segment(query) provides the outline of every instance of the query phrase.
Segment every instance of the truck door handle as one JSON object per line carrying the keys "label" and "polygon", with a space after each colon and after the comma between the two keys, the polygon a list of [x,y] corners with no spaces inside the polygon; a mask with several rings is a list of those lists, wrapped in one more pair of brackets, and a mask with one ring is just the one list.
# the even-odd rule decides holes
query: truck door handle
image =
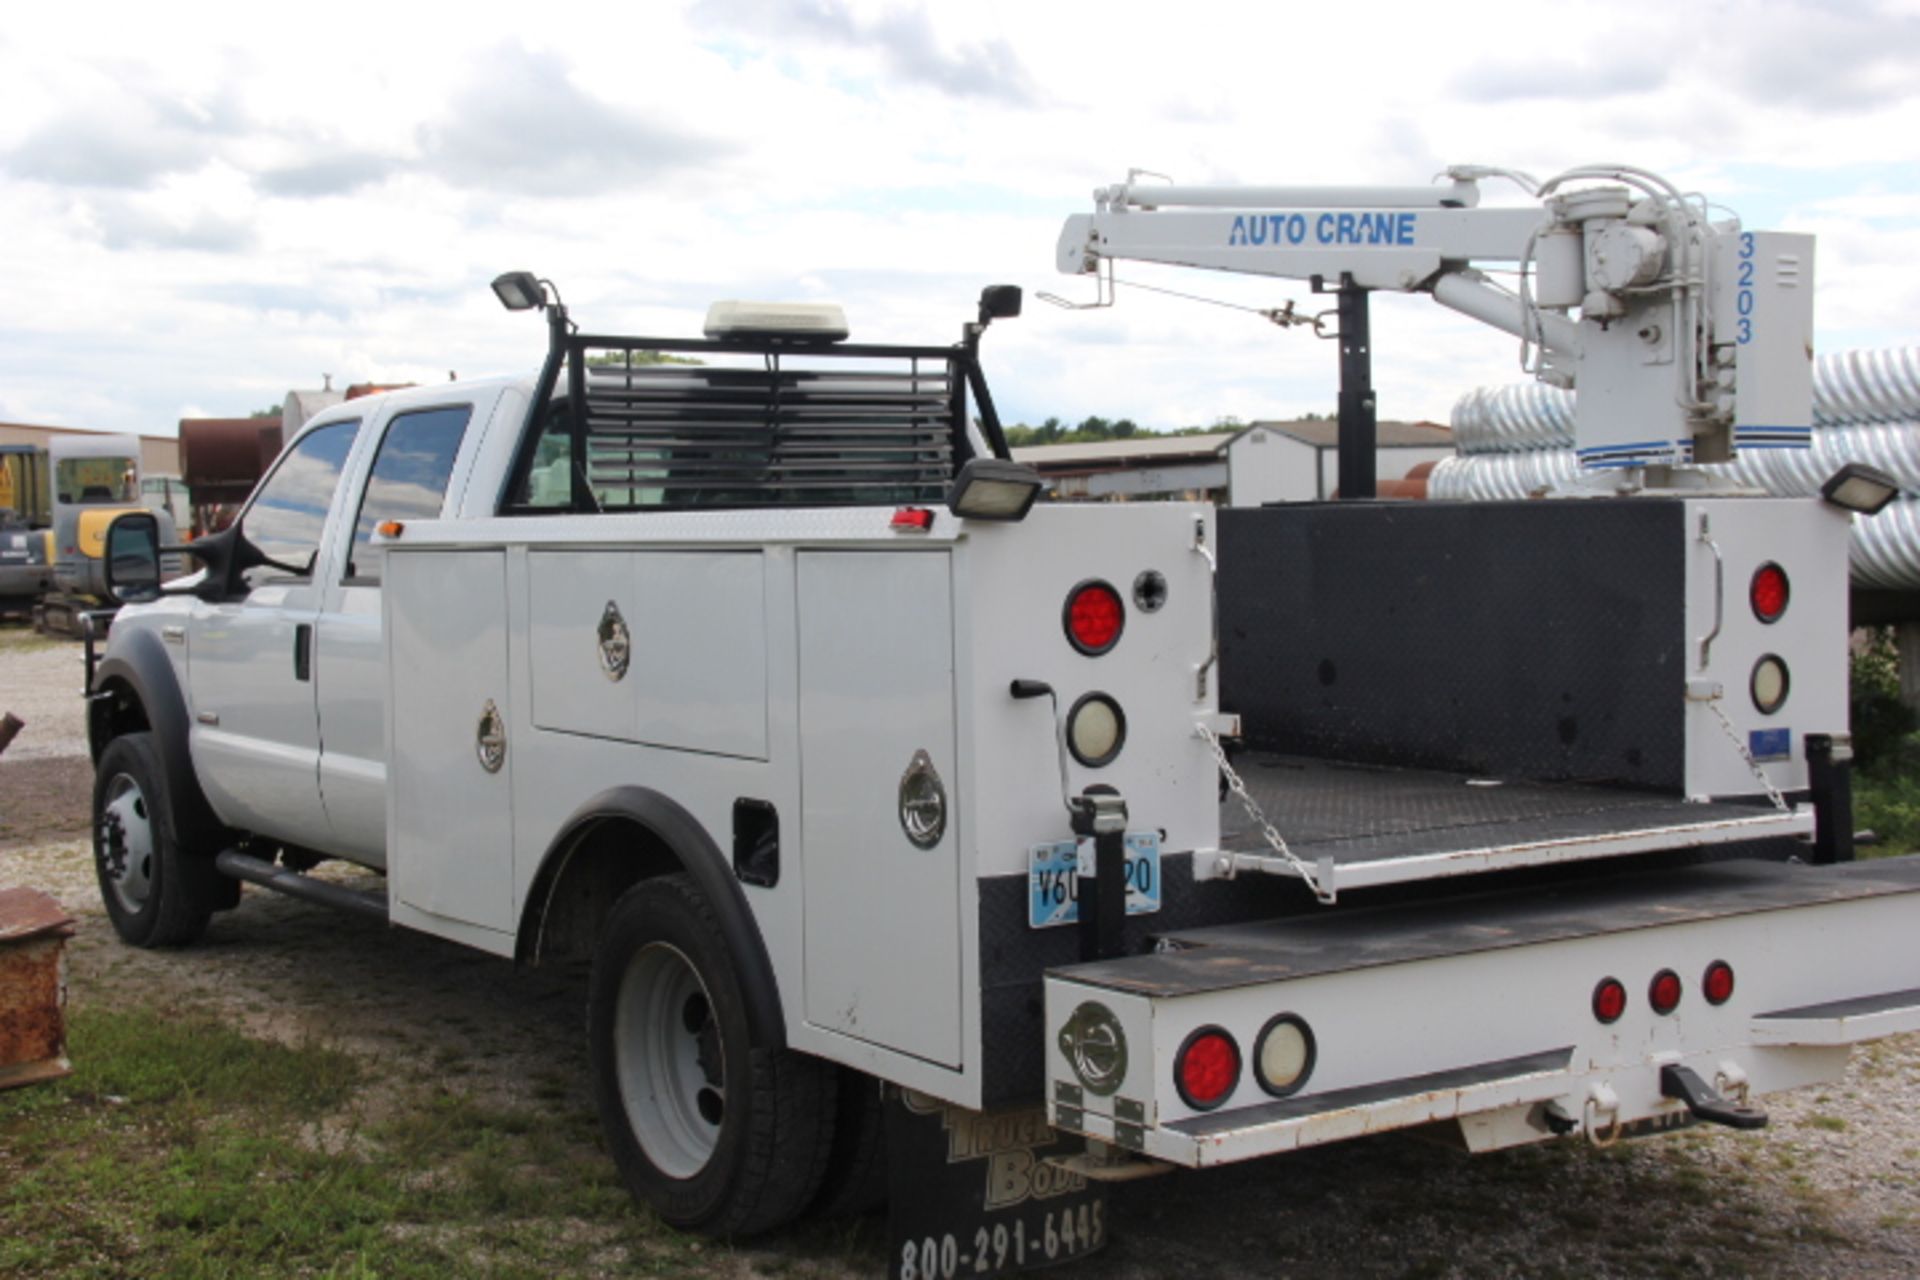
{"label": "truck door handle", "polygon": [[296,625],[294,640],[293,667],[295,680],[305,682],[311,680],[312,625],[303,623]]}

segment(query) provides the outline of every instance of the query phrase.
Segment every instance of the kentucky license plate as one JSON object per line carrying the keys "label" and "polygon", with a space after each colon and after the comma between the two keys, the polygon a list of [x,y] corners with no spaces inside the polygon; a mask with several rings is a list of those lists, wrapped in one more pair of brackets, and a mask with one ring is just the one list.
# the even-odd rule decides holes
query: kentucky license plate
{"label": "kentucky license plate", "polygon": [[[1093,839],[1068,840],[1030,846],[1029,924],[1032,929],[1071,924],[1078,922],[1077,881],[1081,866],[1091,869],[1093,861]],[[1161,908],[1159,832],[1126,833],[1124,869],[1127,915],[1155,913]]]}

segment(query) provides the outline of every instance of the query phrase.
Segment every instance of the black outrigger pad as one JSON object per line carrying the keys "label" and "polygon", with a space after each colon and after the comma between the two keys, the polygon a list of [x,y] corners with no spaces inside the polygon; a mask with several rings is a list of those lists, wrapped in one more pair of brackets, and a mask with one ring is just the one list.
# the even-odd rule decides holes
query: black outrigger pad
{"label": "black outrigger pad", "polygon": [[1083,1140],[1051,1129],[1042,1106],[981,1113],[947,1105],[911,1091],[888,1087],[886,1107],[890,1186],[889,1280],[952,1280],[958,1276],[1008,1275],[1083,1258],[1103,1248],[1112,1234],[1104,1186],[1047,1162],[1049,1157],[1081,1154]]}

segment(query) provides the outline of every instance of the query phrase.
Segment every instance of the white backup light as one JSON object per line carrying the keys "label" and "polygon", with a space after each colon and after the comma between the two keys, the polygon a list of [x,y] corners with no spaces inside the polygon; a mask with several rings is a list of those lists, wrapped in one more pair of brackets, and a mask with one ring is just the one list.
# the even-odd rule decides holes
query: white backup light
{"label": "white backup light", "polygon": [[1068,713],[1068,742],[1071,753],[1085,767],[1099,767],[1111,762],[1119,753],[1125,738],[1125,717],[1118,704],[1105,693],[1093,693],[1081,698]]}
{"label": "white backup light", "polygon": [[1789,691],[1789,674],[1784,661],[1776,655],[1769,654],[1762,657],[1755,665],[1751,679],[1751,695],[1756,708],[1764,714],[1774,714],[1783,704]]}
{"label": "white backup light", "polygon": [[1269,1093],[1284,1096],[1297,1090],[1311,1071],[1316,1055],[1314,1038],[1306,1023],[1295,1015],[1283,1014],[1271,1020],[1262,1032],[1256,1046],[1256,1075],[1263,1088]]}
{"label": "white backup light", "polygon": [[801,304],[729,300],[712,303],[703,330],[709,339],[756,338],[787,338],[823,341],[840,341],[848,338],[850,330],[842,308],[835,304]]}

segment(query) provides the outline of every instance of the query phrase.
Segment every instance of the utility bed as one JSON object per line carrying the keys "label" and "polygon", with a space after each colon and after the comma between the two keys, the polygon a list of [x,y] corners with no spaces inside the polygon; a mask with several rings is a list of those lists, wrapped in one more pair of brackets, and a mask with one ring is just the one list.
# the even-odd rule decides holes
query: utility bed
{"label": "utility bed", "polygon": [[[1357,888],[1438,877],[1660,850],[1811,835],[1814,815],[1806,807],[1784,812],[1763,798],[1691,804],[1672,795],[1620,787],[1485,778],[1461,772],[1341,763],[1257,751],[1241,754],[1234,763],[1250,794],[1301,860],[1321,870],[1322,887]],[[1239,868],[1291,874],[1236,796],[1222,803],[1221,844]]]}

